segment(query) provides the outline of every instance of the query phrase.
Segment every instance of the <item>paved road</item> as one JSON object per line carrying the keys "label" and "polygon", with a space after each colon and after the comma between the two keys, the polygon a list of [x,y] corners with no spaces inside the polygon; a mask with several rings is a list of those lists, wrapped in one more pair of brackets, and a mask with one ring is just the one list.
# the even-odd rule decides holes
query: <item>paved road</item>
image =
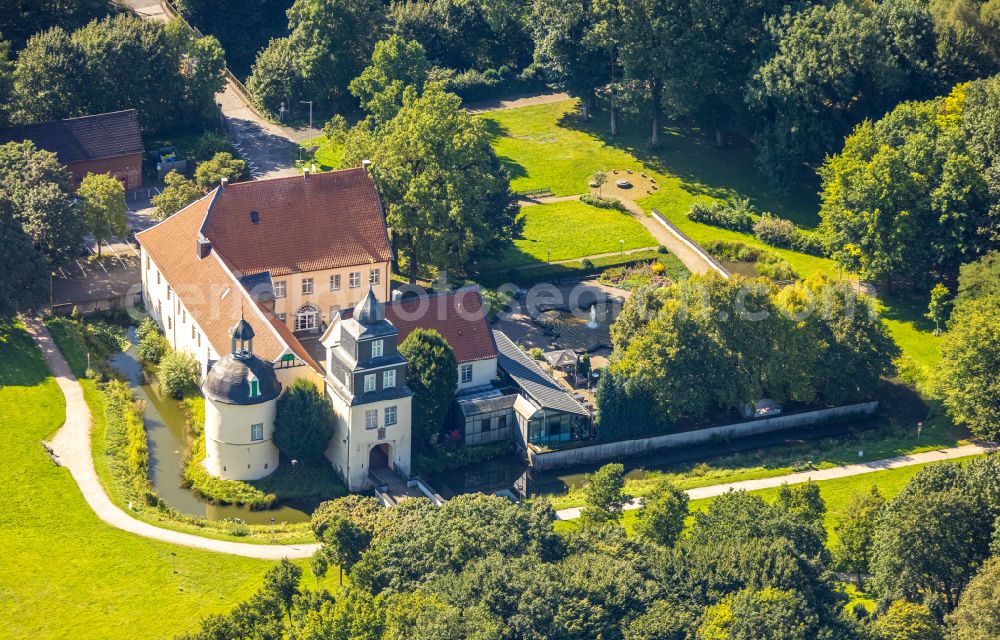
{"label": "paved road", "polygon": [[[798,484],[810,481],[820,481],[848,477],[915,465],[948,460],[992,452],[994,448],[981,444],[970,444],[951,448],[900,456],[857,464],[836,467],[820,470],[794,473],[781,476],[715,485],[686,490],[688,497],[693,500],[718,496],[732,490],[741,491],[750,491],[778,487],[784,484]],[[557,511],[556,518],[560,520],[571,520],[580,517],[581,507],[574,507]],[[641,499],[636,499],[624,507],[625,511],[642,508]]]}
{"label": "paved road", "polygon": [[[297,129],[274,124],[262,117],[247,102],[235,87],[231,79],[215,97],[225,119],[230,136],[241,155],[248,163],[253,178],[269,178],[293,176],[299,173],[295,166],[300,142],[321,135],[321,130],[305,127]],[[126,4],[146,20],[167,21],[170,17],[159,0],[126,0]]]}
{"label": "paved road", "polygon": [[101,520],[113,527],[156,540],[204,550],[268,560],[293,559],[310,557],[318,548],[319,544],[285,545],[259,545],[216,540],[160,528],[133,518],[114,504],[106,494],[94,468],[90,438],[91,418],[88,406],[84,401],[82,388],[41,321],[34,318],[22,319],[35,340],[66,399],[66,422],[48,444],[61,465],[67,468],[79,487],[86,501]]}

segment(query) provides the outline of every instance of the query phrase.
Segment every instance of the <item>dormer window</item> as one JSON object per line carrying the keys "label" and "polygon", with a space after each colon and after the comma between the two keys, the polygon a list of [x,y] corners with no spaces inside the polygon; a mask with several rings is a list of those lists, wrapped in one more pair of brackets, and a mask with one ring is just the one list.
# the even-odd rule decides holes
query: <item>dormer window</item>
{"label": "dormer window", "polygon": [[378,358],[383,356],[383,345],[384,341],[380,339],[372,342],[372,358]]}
{"label": "dormer window", "polygon": [[250,394],[249,394],[251,398],[256,398],[260,396],[259,380],[252,376],[249,380],[250,390]]}

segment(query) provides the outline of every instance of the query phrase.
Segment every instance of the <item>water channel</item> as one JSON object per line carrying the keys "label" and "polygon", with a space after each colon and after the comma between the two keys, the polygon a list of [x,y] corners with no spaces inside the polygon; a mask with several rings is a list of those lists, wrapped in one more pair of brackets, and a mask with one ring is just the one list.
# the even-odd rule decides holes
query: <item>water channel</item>
{"label": "water channel", "polygon": [[165,504],[180,513],[210,520],[236,518],[251,524],[270,524],[272,517],[277,522],[308,522],[312,509],[281,505],[271,509],[255,511],[232,505],[214,505],[207,502],[190,489],[182,486],[184,462],[190,441],[184,416],[177,401],[161,391],[154,375],[144,370],[136,355],[134,329],[129,329],[129,339],[133,343],[128,351],[114,355],[109,361],[110,365],[127,379],[137,398],[145,402],[144,418],[150,457],[150,479],[158,495]]}
{"label": "water channel", "polygon": [[[256,511],[230,505],[212,505],[182,485],[184,459],[190,443],[184,416],[177,401],[162,392],[154,376],[144,371],[135,354],[134,331],[130,329],[129,336],[134,345],[126,352],[117,354],[110,359],[110,365],[127,379],[137,398],[145,401],[144,419],[149,445],[151,482],[163,502],[178,512],[211,520],[234,518],[253,524],[269,524],[273,517],[276,522],[307,522],[315,505],[280,505],[272,509]],[[447,472],[429,475],[427,480],[446,500],[463,493],[480,492],[491,493],[507,491],[521,497],[560,495],[584,485],[586,475],[601,465],[583,465],[545,472],[531,471],[522,460],[512,458],[498,459]],[[705,461],[737,452],[791,445],[832,436],[849,436],[877,425],[873,420],[841,425],[823,425],[786,432],[767,433],[745,438],[707,443],[696,446],[662,451],[650,455],[622,460],[628,478],[641,478],[650,470],[674,470],[681,464]]]}

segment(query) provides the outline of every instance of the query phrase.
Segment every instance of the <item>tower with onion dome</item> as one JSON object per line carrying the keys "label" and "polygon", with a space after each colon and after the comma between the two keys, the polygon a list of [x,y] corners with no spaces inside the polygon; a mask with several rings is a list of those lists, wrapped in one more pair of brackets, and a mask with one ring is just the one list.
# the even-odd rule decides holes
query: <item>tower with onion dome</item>
{"label": "tower with onion dome", "polygon": [[204,431],[206,455],[203,463],[210,474],[219,478],[245,481],[263,478],[277,469],[279,462],[279,452],[273,441],[274,424],[277,399],[281,391],[272,363],[255,355],[253,351],[254,330],[243,318],[231,331],[231,352],[213,365],[205,377],[202,387],[205,399],[205,427]]}

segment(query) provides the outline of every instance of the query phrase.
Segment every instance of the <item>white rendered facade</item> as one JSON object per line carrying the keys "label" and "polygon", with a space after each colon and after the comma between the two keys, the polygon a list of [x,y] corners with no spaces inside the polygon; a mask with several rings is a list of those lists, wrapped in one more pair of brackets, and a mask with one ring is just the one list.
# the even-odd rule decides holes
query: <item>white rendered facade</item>
{"label": "white rendered facade", "polygon": [[245,481],[263,478],[276,470],[279,464],[279,452],[273,441],[276,400],[250,405],[237,405],[220,402],[206,395],[204,432],[206,449],[206,456],[203,464],[211,475],[219,478]]}

